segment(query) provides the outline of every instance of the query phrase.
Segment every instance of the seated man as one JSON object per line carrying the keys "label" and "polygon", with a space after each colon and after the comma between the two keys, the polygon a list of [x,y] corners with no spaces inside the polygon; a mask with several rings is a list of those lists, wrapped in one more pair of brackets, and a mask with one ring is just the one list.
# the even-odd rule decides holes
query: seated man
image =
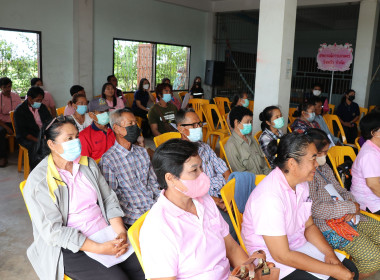
{"label": "seated man", "polygon": [[149,156],[145,148],[135,145],[140,134],[140,129],[137,125],[135,115],[128,109],[118,109],[110,113],[110,123],[116,138],[114,145],[102,156],[99,166],[107,182],[117,195],[123,211],[125,215],[123,218],[124,222],[127,226],[131,226],[139,217],[149,210],[156,201],[160,193],[159,186],[156,175],[151,165]]}
{"label": "seated man", "polygon": [[[71,97],[75,94],[79,93],[82,94],[86,95],[85,91],[83,87],[79,85],[75,85],[70,88],[70,93]],[[64,112],[64,116],[72,115],[75,113],[75,109],[72,105],[72,103],[71,98],[70,100],[65,108]]]}
{"label": "seated man", "polygon": [[41,78],[32,78],[31,81],[31,85],[32,87],[35,86],[41,87],[44,91],[44,98],[42,102],[48,109],[52,117],[56,117],[56,106],[53,98],[50,92],[46,91],[45,89]]}
{"label": "seated man", "polygon": [[21,99],[17,93],[11,91],[12,87],[12,82],[8,77],[4,77],[0,79],[0,100],[1,98],[0,109],[0,167],[5,167],[8,161],[7,158],[8,151],[7,146],[8,141],[6,137],[7,134],[12,135],[14,134],[10,117],[10,111],[13,111],[18,105],[22,103]]}
{"label": "seated man", "polygon": [[220,194],[220,191],[226,183],[231,172],[224,161],[220,159],[207,143],[202,142],[203,137],[202,128],[202,123],[193,109],[180,109],[175,118],[178,130],[181,134],[183,140],[185,140],[198,143],[199,147],[198,153],[202,161],[203,172],[210,178],[210,188],[208,192],[215,202],[221,214],[228,224],[230,228],[230,232],[233,237],[236,237],[236,235],[225,206]]}
{"label": "seated man", "polygon": [[104,153],[114,144],[115,140],[115,136],[112,130],[108,125],[109,121],[109,107],[107,104],[105,99],[101,98],[97,98],[88,103],[89,116],[92,118],[93,122],[90,126],[87,127],[79,133],[79,138],[81,142],[82,147],[81,154],[83,156],[88,156],[96,160],[101,158]]}

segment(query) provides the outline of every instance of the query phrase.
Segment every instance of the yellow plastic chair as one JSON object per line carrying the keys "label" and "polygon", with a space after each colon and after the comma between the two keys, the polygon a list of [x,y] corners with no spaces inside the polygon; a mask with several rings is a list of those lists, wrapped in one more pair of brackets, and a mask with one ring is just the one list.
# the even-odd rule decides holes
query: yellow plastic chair
{"label": "yellow plastic chair", "polygon": [[360,146],[358,141],[360,137],[357,137],[355,140],[355,145],[358,150],[359,152],[361,148],[361,146]]}
{"label": "yellow plastic chair", "polygon": [[293,116],[294,112],[298,109],[296,108],[289,108],[288,116],[289,122],[289,124],[292,124],[296,118],[294,117]]}
{"label": "yellow plastic chair", "polygon": [[178,94],[181,100],[182,103],[185,96],[188,92],[182,91],[183,92],[179,92]]}
{"label": "yellow plastic chair", "polygon": [[250,109],[253,113],[254,105],[254,101],[252,100],[249,101],[248,109]]}
{"label": "yellow plastic chair", "polygon": [[356,123],[358,128],[359,128],[359,123],[362,118],[363,117],[368,113],[368,109],[367,108],[359,107],[360,114],[359,115],[359,119],[354,123]]}
{"label": "yellow plastic chair", "polygon": [[[218,107],[214,104],[206,104],[202,106],[202,110],[207,122],[207,128],[206,141],[210,141],[210,145],[213,150],[215,150],[216,145],[218,137],[221,140],[225,137],[230,135],[230,133],[227,125],[222,121],[222,117],[219,112]],[[213,113],[213,112],[217,115],[218,121],[218,126],[220,123],[220,128],[214,126]]]}
{"label": "yellow plastic chair", "polygon": [[6,134],[6,138],[8,138],[9,145],[9,149],[10,153],[14,153],[15,145],[15,132],[12,134]]}
{"label": "yellow plastic chair", "polygon": [[292,130],[289,124],[287,128],[288,132],[288,133],[292,133]]}
{"label": "yellow plastic chair", "polygon": [[57,116],[63,115],[62,116],[64,115],[65,106],[61,107],[56,109],[56,111]]}
{"label": "yellow plastic chair", "polygon": [[[204,99],[200,99],[194,98],[196,99],[189,99],[189,100],[188,104],[193,108],[195,112],[198,116],[201,121],[204,122],[205,120],[202,110],[202,106],[210,103],[209,100]],[[206,137],[207,133],[208,127],[207,125],[204,125],[202,129],[203,135],[203,140],[204,142],[208,139]]]}
{"label": "yellow plastic chair", "polygon": [[353,148],[349,146],[335,146],[330,148],[327,154],[328,158],[329,158],[333,168],[333,170],[339,182],[344,189],[344,185],[341,178],[340,177],[337,168],[340,165],[344,163],[344,158],[349,156],[353,163],[357,157]]}
{"label": "yellow plastic chair", "polygon": [[227,114],[222,116],[223,121],[225,124],[225,125],[228,129],[229,135],[233,134],[232,133],[230,129],[230,127],[227,122],[226,115],[229,115]]}
{"label": "yellow plastic chair", "polygon": [[220,151],[220,158],[225,160],[230,171],[231,173],[232,171],[232,169],[229,163],[224,147],[228,140],[230,136],[226,136],[228,137],[224,137],[223,139],[219,141]]}
{"label": "yellow plastic chair", "polygon": [[134,99],[134,93],[126,93],[125,92],[124,97],[126,101],[126,107],[132,107],[132,106]]}
{"label": "yellow plastic chair", "polygon": [[375,110],[376,105],[372,105],[370,106],[369,107],[368,112],[371,112],[374,108]]}
{"label": "yellow plastic chair", "polygon": [[260,135],[261,137],[262,131],[261,130],[257,132],[254,134],[254,137],[258,144],[260,145],[259,140]]}
{"label": "yellow plastic chair", "polygon": [[343,144],[348,144],[347,141],[344,130],[340,121],[337,115],[325,114],[323,117],[332,135],[336,135],[334,133],[334,128],[333,123],[335,122],[337,125],[339,129],[340,134],[342,139]]}
{"label": "yellow plastic chair", "polygon": [[330,111],[329,112],[330,114],[334,114],[335,109],[335,105],[333,104],[328,104],[329,106]]}
{"label": "yellow plastic chair", "polygon": [[[31,216],[24,198],[23,190],[25,186],[26,182],[26,180],[25,180],[21,182],[19,186],[22,196],[24,200],[25,205],[27,209],[30,219],[31,219]],[[71,278],[66,275],[65,274],[63,280],[72,280]]]}
{"label": "yellow plastic chair", "polygon": [[217,106],[221,115],[224,116],[226,114],[225,109],[225,105],[227,105],[229,109],[230,110],[231,110],[230,105],[230,100],[226,97],[217,97],[213,98],[214,102]]}
{"label": "yellow plastic chair", "polygon": [[143,270],[144,270],[144,268],[142,260],[140,245],[139,240],[139,234],[144,221],[149,211],[148,211],[142,215],[138,220],[136,220],[134,224],[129,228],[127,233],[128,235],[129,240],[133,248],[138,259]]}
{"label": "yellow plastic chair", "polygon": [[96,164],[100,164],[99,163],[101,159],[100,157],[99,159],[95,159]]}
{"label": "yellow plastic chair", "polygon": [[360,212],[364,215],[368,216],[378,221],[380,221],[380,215],[375,214],[371,213],[361,210]]}
{"label": "yellow plastic chair", "polygon": [[157,136],[153,138],[156,148],[162,144],[163,143],[171,139],[176,138],[181,138],[181,134],[178,132],[168,132]]}
{"label": "yellow plastic chair", "polygon": [[[21,169],[23,161],[24,159],[24,179],[26,180],[30,172],[29,160],[29,156],[28,151],[26,148],[19,144],[18,164],[18,172],[21,172]],[[10,114],[11,121],[13,129],[14,133],[15,132],[14,115],[14,111],[11,111]]]}

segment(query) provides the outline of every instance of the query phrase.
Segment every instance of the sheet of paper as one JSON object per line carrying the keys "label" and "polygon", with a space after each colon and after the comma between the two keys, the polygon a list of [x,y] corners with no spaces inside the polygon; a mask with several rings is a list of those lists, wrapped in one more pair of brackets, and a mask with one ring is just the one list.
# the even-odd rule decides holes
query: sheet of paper
{"label": "sheet of paper", "polygon": [[[308,242],[306,242],[303,246],[295,250],[296,251],[303,253],[309,256],[322,262],[326,261],[325,260],[325,258],[324,254],[319,251],[315,246]],[[325,280],[329,278],[330,276],[320,274],[316,273],[308,272],[309,273],[320,279],[324,279]],[[345,257],[344,255],[339,253],[335,252],[336,255],[340,261],[343,261]]]}
{"label": "sheet of paper", "polygon": [[[117,258],[116,257],[111,255],[107,255],[97,254],[89,252],[84,251],[88,256],[102,264],[106,267],[108,268],[124,261],[134,252],[132,245],[130,245],[129,246],[127,252],[121,256]],[[98,243],[103,243],[114,239],[117,235],[114,231],[110,225],[102,230],[99,231],[88,237],[90,239]],[[130,244],[129,240],[128,238],[127,242]]]}
{"label": "sheet of paper", "polygon": [[174,123],[170,123],[171,126],[177,130],[177,125]]}
{"label": "sheet of paper", "polygon": [[184,98],[181,106],[181,109],[185,109],[187,106],[190,98],[190,94],[188,93],[187,93]]}

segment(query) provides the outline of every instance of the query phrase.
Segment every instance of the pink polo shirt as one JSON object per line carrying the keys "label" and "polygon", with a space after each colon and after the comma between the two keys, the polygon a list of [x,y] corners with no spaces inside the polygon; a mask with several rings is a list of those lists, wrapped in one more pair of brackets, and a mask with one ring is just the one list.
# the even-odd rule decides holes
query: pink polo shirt
{"label": "pink polo shirt", "polygon": [[72,106],[67,105],[65,108],[64,112],[64,116],[73,115],[75,112],[75,108]]}
{"label": "pink polo shirt", "polygon": [[212,279],[223,280],[227,280],[228,278],[230,267],[229,261],[226,256],[226,249],[224,239],[229,233],[229,229],[227,224],[223,219],[213,200],[208,194],[198,199],[193,199],[197,211],[198,217],[179,208],[165,197],[165,191],[162,191],[158,200],[153,206],[146,218],[142,226],[139,239],[146,279],[155,278],[171,277],[175,276],[177,280],[208,280]]}
{"label": "pink polo shirt", "polygon": [[115,108],[113,105],[113,101],[107,100],[106,101],[108,105],[110,108],[109,110],[110,112],[115,110],[124,108],[125,106],[123,100],[120,98],[116,98],[116,102],[117,101]]}
{"label": "pink polo shirt", "polygon": [[42,103],[48,107],[48,108],[55,107],[55,103],[53,98],[51,94],[47,91],[44,91],[44,97]]}
{"label": "pink polo shirt", "polygon": [[72,228],[76,228],[80,231],[87,237],[100,230],[108,226],[102,214],[101,210],[97,202],[98,198],[96,190],[85,176],[79,169],[80,166],[79,161],[80,157],[73,162],[73,174],[66,170],[57,168],[62,180],[67,184],[69,195],[69,208],[67,226]]}
{"label": "pink polo shirt", "polygon": [[242,237],[245,245],[248,251],[248,256],[257,250],[265,250],[268,260],[275,263],[276,267],[280,268],[280,279],[294,271],[294,268],[275,262],[270,254],[268,249],[262,236],[282,236],[286,235],[289,243],[289,248],[294,251],[304,245],[307,241],[304,235],[305,228],[305,224],[311,215],[311,208],[312,202],[307,202],[309,195],[309,188],[307,182],[298,184],[295,191],[290,187],[282,171],[277,167],[253,190],[247,202],[243,216],[242,231]]}
{"label": "pink polo shirt", "polygon": [[34,109],[30,106],[28,105],[29,110],[30,110],[33,115],[35,121],[39,128],[41,129],[42,125],[42,122],[39,114],[39,110],[38,109]]}
{"label": "pink polo shirt", "polygon": [[18,105],[22,103],[20,96],[17,93],[11,92],[9,97],[4,95],[0,92],[0,120],[6,123],[11,123],[10,115],[10,111],[13,111]]}
{"label": "pink polo shirt", "polygon": [[363,145],[354,162],[352,166],[351,172],[352,176],[352,185],[350,191],[355,197],[357,201],[360,205],[362,210],[366,210],[367,207],[371,212],[376,212],[380,210],[380,197],[376,196],[366,184],[366,178],[380,177],[380,148],[371,141],[367,140]]}

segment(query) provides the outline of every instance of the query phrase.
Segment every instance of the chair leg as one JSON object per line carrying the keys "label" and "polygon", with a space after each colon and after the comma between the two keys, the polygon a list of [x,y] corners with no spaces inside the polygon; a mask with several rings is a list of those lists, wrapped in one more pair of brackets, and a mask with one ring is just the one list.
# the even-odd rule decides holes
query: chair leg
{"label": "chair leg", "polygon": [[18,162],[18,172],[22,172],[21,171],[23,156],[23,148],[22,150],[21,146],[19,146]]}
{"label": "chair leg", "polygon": [[28,151],[24,151],[24,179],[26,180],[28,176],[30,171],[29,160]]}
{"label": "chair leg", "polygon": [[9,147],[10,153],[14,153],[15,148],[14,145],[15,140],[13,139],[16,139],[12,136],[10,136],[9,139]]}

